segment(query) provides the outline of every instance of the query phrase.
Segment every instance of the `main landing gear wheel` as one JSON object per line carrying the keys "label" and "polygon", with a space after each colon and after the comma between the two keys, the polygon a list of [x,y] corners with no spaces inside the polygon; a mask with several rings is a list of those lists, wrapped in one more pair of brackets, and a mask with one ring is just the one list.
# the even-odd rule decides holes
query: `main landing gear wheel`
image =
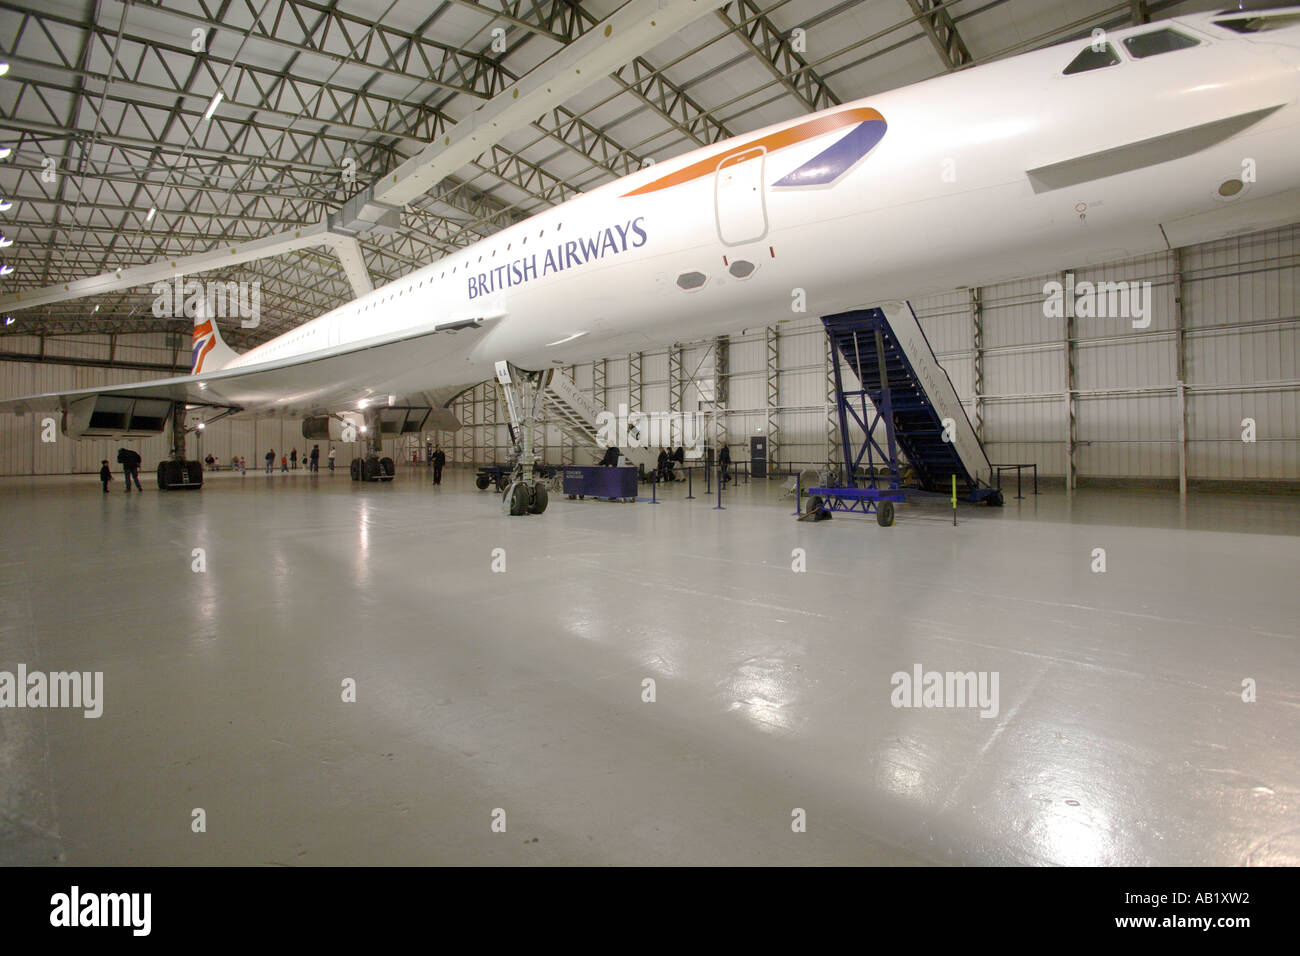
{"label": "main landing gear wheel", "polygon": [[542,514],[546,509],[548,502],[548,491],[544,482],[538,481],[533,488],[533,493],[528,508],[529,513],[536,514]]}
{"label": "main landing gear wheel", "polygon": [[187,461],[167,460],[159,463],[156,474],[159,490],[195,490],[202,487],[203,480],[202,464],[197,461]]}
{"label": "main landing gear wheel", "polygon": [[890,527],[894,522],[894,502],[887,500],[881,500],[877,502],[876,511],[876,519],[879,525],[883,527]]}
{"label": "main landing gear wheel", "polygon": [[503,495],[503,500],[510,516],[523,516],[530,508],[530,497],[527,486],[521,481],[516,481],[511,484]]}
{"label": "main landing gear wheel", "polygon": [[395,461],[390,457],[385,457],[379,460],[380,470],[380,474],[385,477],[390,479],[395,476]]}
{"label": "main landing gear wheel", "polygon": [[350,477],[352,481],[358,481],[363,480],[362,474],[363,472],[363,459],[353,458],[350,464]]}

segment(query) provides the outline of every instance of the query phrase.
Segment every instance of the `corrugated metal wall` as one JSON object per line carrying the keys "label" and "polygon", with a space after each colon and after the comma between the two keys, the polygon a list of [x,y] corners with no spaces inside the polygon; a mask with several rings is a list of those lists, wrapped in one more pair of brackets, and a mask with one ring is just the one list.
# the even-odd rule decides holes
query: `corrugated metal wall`
{"label": "corrugated metal wall", "polygon": [[[1066,319],[1044,314],[1044,283],[1060,274],[926,297],[912,302],[930,341],[984,440],[992,462],[1036,462],[1044,475],[1064,475],[1071,456],[1078,477],[1178,478],[1183,453],[1189,478],[1300,480],[1300,225],[1162,254],[1072,270],[1076,281],[1149,283],[1149,324],[1135,329],[1132,316],[1076,317],[1068,345]],[[770,431],[777,460],[789,463],[825,462],[830,451],[827,345],[816,317],[794,316],[776,329],[776,362],[770,365],[767,329],[728,338],[726,429],[733,444]],[[623,355],[571,369],[576,383],[613,411],[621,402],[646,410],[673,410],[674,374],[668,348],[641,353],[637,403],[636,362]],[[0,474],[39,474],[95,470],[101,457],[115,458],[115,447],[103,442],[41,444],[34,421],[0,415]],[[439,436],[453,462],[503,461],[508,448],[507,416],[494,384],[485,382],[453,405],[465,428]],[[154,377],[157,373],[0,361],[0,394],[8,396]],[[258,468],[266,448],[304,447],[299,422],[223,422],[204,433],[202,454],[244,454]],[[714,378],[713,343],[680,346],[686,411],[700,407],[694,381]],[[161,336],[119,337],[114,353],[117,361],[169,363],[173,353]],[[45,341],[45,355],[103,359],[111,345],[104,336]],[[547,428],[543,451],[549,462],[571,460],[575,452],[555,428]],[[166,454],[167,441],[162,437],[137,444],[148,462]],[[39,350],[37,339],[5,337],[5,352]],[[1254,421],[1255,442],[1242,441],[1245,419]],[[1067,397],[1067,354],[1074,371],[1073,389]],[[1069,442],[1068,410],[1073,406],[1075,442]]]}

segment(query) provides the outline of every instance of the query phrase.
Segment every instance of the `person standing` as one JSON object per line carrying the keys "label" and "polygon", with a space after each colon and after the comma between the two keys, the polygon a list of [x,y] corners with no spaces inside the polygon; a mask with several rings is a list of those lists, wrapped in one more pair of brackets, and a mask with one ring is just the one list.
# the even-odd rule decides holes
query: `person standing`
{"label": "person standing", "polygon": [[296,471],[298,465],[298,453],[296,447],[291,450],[289,459],[291,468]]}
{"label": "person standing", "polygon": [[720,449],[718,459],[720,479],[724,485],[730,481],[729,467],[731,462],[730,452],[725,440],[720,442]]}
{"label": "person standing", "polygon": [[239,458],[239,466],[241,473],[241,477],[246,475],[246,461],[241,455]]}
{"label": "person standing", "polygon": [[319,451],[319,444],[314,445],[310,453],[310,472],[314,473],[318,473]]}
{"label": "person standing", "polygon": [[433,469],[433,481],[435,485],[440,485],[442,474],[446,460],[446,456],[439,443],[432,454],[431,459]]}
{"label": "person standing", "polygon": [[281,464],[281,472],[286,474],[289,470],[287,456],[282,455],[280,460]]}
{"label": "person standing", "polygon": [[272,474],[273,470],[275,455],[274,449],[272,448],[266,453],[265,458],[266,467],[265,468],[266,474]]}
{"label": "person standing", "polygon": [[330,472],[333,472],[335,468],[335,462],[336,450],[331,447],[328,454],[328,467]]}
{"label": "person standing", "polygon": [[111,480],[111,471],[109,467],[109,461],[106,459],[101,462],[100,478],[103,488],[104,493],[109,493],[109,484]]}
{"label": "person standing", "polygon": [[121,448],[116,459],[123,465],[125,480],[125,492],[129,493],[131,489],[131,483],[133,478],[138,491],[143,491],[139,481],[138,472],[142,460],[139,454],[128,448]]}

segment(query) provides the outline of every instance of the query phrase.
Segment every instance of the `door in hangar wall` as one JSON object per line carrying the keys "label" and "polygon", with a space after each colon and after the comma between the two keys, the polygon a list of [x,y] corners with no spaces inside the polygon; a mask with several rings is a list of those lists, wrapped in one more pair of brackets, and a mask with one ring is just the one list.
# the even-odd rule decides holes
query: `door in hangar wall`
{"label": "door in hangar wall", "polygon": [[727,157],[720,163],[715,178],[715,205],[717,226],[720,239],[726,245],[733,246],[761,240],[766,234],[768,229],[765,206],[764,172],[766,150],[760,146]]}

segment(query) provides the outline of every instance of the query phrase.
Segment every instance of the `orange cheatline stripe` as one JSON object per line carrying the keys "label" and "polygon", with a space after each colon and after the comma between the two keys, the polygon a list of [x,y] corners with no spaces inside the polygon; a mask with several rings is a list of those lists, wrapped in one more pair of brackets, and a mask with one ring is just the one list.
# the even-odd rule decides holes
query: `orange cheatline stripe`
{"label": "orange cheatline stripe", "polygon": [[215,339],[210,339],[201,350],[194,367],[193,374],[199,374],[202,370],[203,362],[206,356],[214,347],[215,343]]}
{"label": "orange cheatline stripe", "polygon": [[198,341],[202,336],[212,332],[212,326],[211,321],[206,321],[201,325],[195,326],[193,332],[193,341]]}
{"label": "orange cheatline stripe", "polygon": [[770,152],[822,135],[847,126],[869,121],[883,121],[883,116],[873,108],[858,107],[822,116],[753,140],[722,153],[717,153],[624,194],[624,197],[654,192],[690,181],[714,173],[724,158],[756,148],[761,147]]}

